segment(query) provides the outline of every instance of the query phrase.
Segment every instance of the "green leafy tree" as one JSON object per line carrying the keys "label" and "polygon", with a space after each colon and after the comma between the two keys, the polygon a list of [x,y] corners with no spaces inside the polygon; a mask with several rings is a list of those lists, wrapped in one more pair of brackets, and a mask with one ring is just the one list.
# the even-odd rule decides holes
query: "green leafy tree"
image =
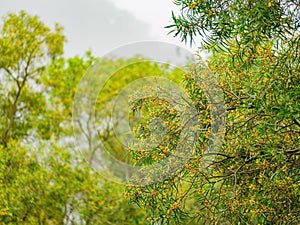
{"label": "green leafy tree", "polygon": [[[1,109],[0,126],[0,224],[7,224],[144,224],[144,211],[131,204],[123,196],[124,187],[120,185],[113,185],[93,170],[90,166],[74,149],[74,145],[68,141],[73,136],[71,124],[73,100],[76,88],[81,78],[90,66],[97,61],[89,52],[83,57],[77,57],[66,59],[62,57],[65,38],[59,25],[52,30],[43,24],[37,16],[32,16],[23,11],[18,14],[8,14],[1,25],[0,46],[0,105]],[[103,65],[118,64],[118,62],[103,59]]]}
{"label": "green leafy tree", "polygon": [[26,136],[26,132],[22,132],[22,128],[33,126],[34,118],[28,113],[30,108],[37,100],[41,103],[35,114],[36,115],[42,112],[44,107],[43,102],[45,102],[44,98],[34,92],[32,86],[38,84],[38,79],[50,60],[55,58],[63,54],[63,44],[66,38],[61,34],[62,28],[57,24],[53,32],[46,26],[35,16],[30,16],[22,10],[19,15],[13,14],[9,14],[4,20],[1,31],[0,45],[1,62],[0,66],[1,72],[1,85],[4,93],[1,94],[7,98],[1,101],[2,105],[1,127],[2,133],[1,140],[1,144],[6,146],[10,138]]}
{"label": "green leafy tree", "polygon": [[[185,89],[199,113],[199,128],[205,128],[206,132],[200,133],[195,153],[184,166],[173,176],[158,183],[142,187],[128,187],[128,194],[134,202],[146,208],[150,215],[150,224],[296,224],[300,222],[299,211],[300,185],[299,181],[300,149],[299,133],[300,129],[299,81],[299,4],[294,1],[194,1],[178,0],[174,3],[181,7],[181,15],[173,16],[174,24],[167,26],[185,41],[198,35],[203,38],[203,48],[211,51],[212,55],[207,62],[208,66],[216,75],[224,96],[227,115],[227,121],[225,137],[219,152],[211,153],[216,156],[212,164],[204,171],[201,166],[207,155],[203,154],[211,131],[210,105],[201,86],[197,83],[197,76],[203,71],[192,68],[187,72],[184,78]],[[151,158],[145,163],[143,155],[136,158],[146,165],[158,162],[163,158]],[[174,115],[167,110],[163,115],[167,123],[174,123]],[[176,151],[176,145],[163,145],[162,147],[168,146],[167,153]],[[170,130],[173,142],[177,139],[176,130]],[[157,108],[152,109],[152,113],[157,113]],[[161,153],[161,148],[154,151]],[[152,102],[159,107],[157,101]]]}

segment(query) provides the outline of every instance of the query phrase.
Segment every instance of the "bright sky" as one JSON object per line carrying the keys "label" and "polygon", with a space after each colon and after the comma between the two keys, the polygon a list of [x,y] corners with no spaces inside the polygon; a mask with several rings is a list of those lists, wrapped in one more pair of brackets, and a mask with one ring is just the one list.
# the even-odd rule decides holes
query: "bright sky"
{"label": "bright sky", "polygon": [[145,22],[149,24],[150,28],[150,34],[155,38],[166,40],[172,39],[171,36],[167,36],[168,30],[164,28],[165,25],[169,25],[171,21],[171,11],[178,11],[174,4],[172,0],[154,0],[148,1],[144,0],[111,0],[115,5],[115,6],[121,9],[126,10],[132,13],[137,19]]}
{"label": "bright sky", "polygon": [[171,35],[167,35],[168,30],[163,27],[171,23],[171,11],[177,9],[171,0],[112,0],[21,0],[0,0],[0,15],[2,16],[9,12],[17,12],[23,9],[29,13],[39,15],[44,22],[51,27],[56,21],[65,28],[65,34],[68,40],[65,50],[65,56],[81,55],[87,50],[91,50],[95,55],[99,56],[103,55],[120,46],[130,43],[144,41],[152,41],[157,40],[175,44],[194,51],[197,48],[190,49],[189,45],[186,46],[179,41],[179,38],[175,38]]}

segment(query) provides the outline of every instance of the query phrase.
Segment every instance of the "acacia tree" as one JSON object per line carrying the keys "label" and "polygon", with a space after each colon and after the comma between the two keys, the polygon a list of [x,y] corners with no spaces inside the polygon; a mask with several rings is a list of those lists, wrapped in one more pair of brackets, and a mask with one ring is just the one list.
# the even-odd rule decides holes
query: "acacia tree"
{"label": "acacia tree", "polygon": [[[224,95],[227,114],[226,134],[221,148],[208,170],[202,170],[200,166],[206,156],[203,154],[209,135],[205,132],[199,134],[199,142],[194,155],[174,176],[158,183],[142,187],[129,187],[128,194],[133,201],[146,208],[151,216],[149,218],[150,224],[293,224],[300,222],[299,211],[300,186],[299,179],[300,151],[299,124],[300,114],[299,93],[300,87],[299,64],[299,15],[300,5],[295,1],[201,1],[179,0],[174,3],[182,8],[179,16],[173,15],[174,24],[168,26],[176,36],[181,36],[183,41],[192,40],[197,34],[203,38],[202,48],[210,50],[212,55],[207,62],[210,68],[216,75]],[[202,116],[210,114],[209,105],[201,86],[198,85],[195,72],[202,72],[191,69],[184,77],[185,88],[199,113],[199,121],[205,121],[208,133],[211,125],[211,118]],[[168,145],[167,151],[165,148],[155,149],[154,152],[167,154],[176,150],[176,146]],[[174,114],[166,110],[163,118],[169,123],[174,122]],[[169,129],[174,142],[178,135],[178,129]],[[148,158],[147,163],[155,163],[163,158]],[[136,159],[143,161],[143,155]],[[157,100],[152,102],[159,107]],[[152,112],[157,113],[156,107]]]}
{"label": "acacia tree", "polygon": [[300,18],[299,20],[300,7],[298,1],[288,0],[277,0],[255,1],[248,0],[220,1],[210,1],[202,0],[198,1],[188,0],[177,0],[174,2],[180,9],[181,13],[177,16],[173,14],[173,24],[166,27],[171,29],[170,33],[174,33],[174,36],[180,36],[182,41],[190,41],[192,45],[195,36],[200,35],[203,42],[201,47],[210,50],[230,51],[234,59],[238,59],[250,62],[255,59],[257,51],[261,51],[266,48],[270,41],[272,42],[272,49],[280,50],[293,60],[297,60],[299,45],[299,36]]}

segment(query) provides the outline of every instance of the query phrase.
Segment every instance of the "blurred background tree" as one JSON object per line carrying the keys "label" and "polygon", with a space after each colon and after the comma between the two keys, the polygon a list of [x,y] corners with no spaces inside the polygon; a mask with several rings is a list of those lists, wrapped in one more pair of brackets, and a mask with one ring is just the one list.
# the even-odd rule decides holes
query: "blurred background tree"
{"label": "blurred background tree", "polygon": [[[0,105],[1,109],[0,126],[0,224],[7,224],[132,224],[145,224],[144,220],[145,212],[130,203],[123,195],[124,189],[123,185],[113,184],[95,172],[79,153],[74,150],[72,127],[72,107],[76,86],[89,67],[99,60],[92,56],[89,52],[83,57],[63,58],[63,45],[66,40],[63,34],[63,29],[57,24],[53,30],[46,26],[37,16],[33,16],[22,11],[18,14],[8,14],[1,25],[0,44]],[[118,61],[103,59],[101,64],[106,67],[118,65]]]}

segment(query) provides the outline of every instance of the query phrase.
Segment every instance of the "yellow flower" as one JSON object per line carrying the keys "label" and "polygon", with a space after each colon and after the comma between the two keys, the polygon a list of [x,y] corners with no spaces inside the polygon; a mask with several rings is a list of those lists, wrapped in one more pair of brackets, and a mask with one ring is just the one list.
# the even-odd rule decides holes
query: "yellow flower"
{"label": "yellow flower", "polygon": [[258,46],[257,51],[258,54],[262,52],[263,50],[260,46],[259,48]]}
{"label": "yellow flower", "polygon": [[198,2],[195,2],[188,4],[188,6],[191,10],[192,9],[196,7],[201,4],[201,1],[196,1]]}
{"label": "yellow flower", "polygon": [[268,1],[268,7],[273,7],[275,5],[273,0],[272,1]]}

